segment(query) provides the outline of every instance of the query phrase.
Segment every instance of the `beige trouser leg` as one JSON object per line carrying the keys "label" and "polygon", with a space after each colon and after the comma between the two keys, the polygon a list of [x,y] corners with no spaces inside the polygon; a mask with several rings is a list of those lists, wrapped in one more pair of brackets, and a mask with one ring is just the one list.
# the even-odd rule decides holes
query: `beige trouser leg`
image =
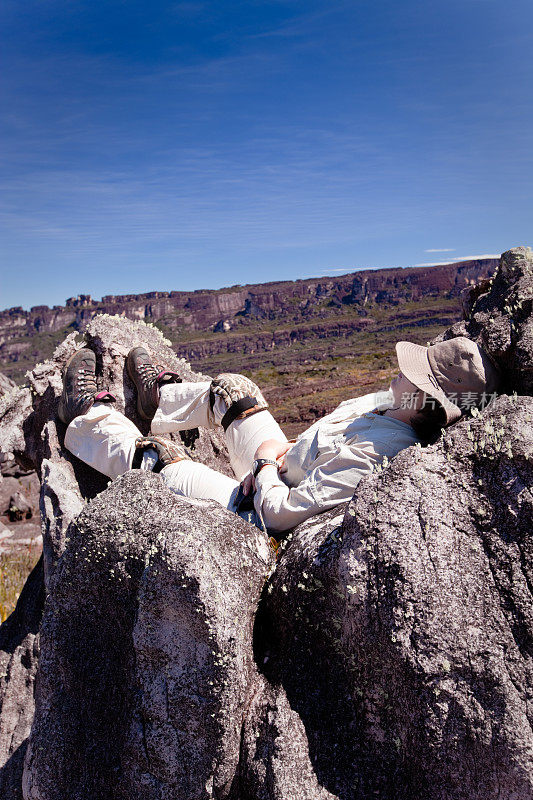
{"label": "beige trouser leg", "polygon": [[65,437],[65,445],[69,451],[101,473],[113,479],[130,469],[135,451],[135,442],[142,434],[133,423],[109,404],[96,402],[84,415],[76,417],[68,426]]}
{"label": "beige trouser leg", "polygon": [[[216,396],[212,413],[209,404],[210,382],[166,384],[160,388],[160,402],[152,424],[152,432],[160,434],[200,427],[213,428],[218,426],[227,409],[221,398]],[[267,409],[244,418],[235,420],[228,428],[225,435],[232,468],[239,481],[250,471],[257,447],[265,440],[274,438],[283,442],[287,441],[283,431]]]}
{"label": "beige trouser leg", "polygon": [[[272,438],[287,441],[281,429],[268,411],[263,411],[232,423],[225,434],[232,467],[238,480],[232,479],[202,464],[187,459],[162,469],[161,476],[173,491],[183,496],[200,499],[212,499],[231,509],[238,487],[238,482],[250,470],[256,449],[264,440]],[[136,439],[142,434],[134,424],[109,404],[96,402],[84,415],[75,418],[66,429],[65,446],[76,456],[100,472],[113,479],[131,469]],[[221,398],[217,396],[212,413],[209,404],[210,382],[165,385],[161,387],[159,407],[152,424],[152,432],[161,434],[198,427],[216,428],[227,409]],[[149,450],[143,461],[143,469],[151,469]]]}
{"label": "beige trouser leg", "polygon": [[[130,469],[135,451],[135,441],[142,434],[133,423],[107,403],[95,403],[87,413],[74,419],[67,428],[65,439],[65,445],[69,451],[98,471],[113,479],[124,473]],[[239,486],[237,481],[202,464],[189,460],[184,460],[165,467],[160,473],[162,478],[173,491],[180,495],[191,498],[215,500],[224,506],[233,510],[233,501]],[[141,469],[150,470],[157,459],[154,452],[147,450],[144,455]]]}

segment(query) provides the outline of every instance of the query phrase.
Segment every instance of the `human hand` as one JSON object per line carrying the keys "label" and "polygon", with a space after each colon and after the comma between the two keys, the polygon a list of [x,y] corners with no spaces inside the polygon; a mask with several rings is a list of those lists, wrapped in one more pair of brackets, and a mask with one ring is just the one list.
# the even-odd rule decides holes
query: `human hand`
{"label": "human hand", "polygon": [[242,487],[244,495],[249,495],[253,486],[255,489],[254,482],[255,484],[252,473],[250,471],[244,478],[241,482]]}
{"label": "human hand", "polygon": [[255,460],[265,458],[276,460],[285,454],[291,448],[291,443],[273,439],[269,439],[261,443],[257,449],[254,458]]}
{"label": "human hand", "polygon": [[[254,459],[266,458],[276,460],[285,454],[293,444],[289,442],[283,442],[273,439],[263,441],[257,449],[255,453]],[[248,473],[241,482],[243,492],[246,496],[251,492],[252,488],[255,490],[255,480],[252,473]]]}

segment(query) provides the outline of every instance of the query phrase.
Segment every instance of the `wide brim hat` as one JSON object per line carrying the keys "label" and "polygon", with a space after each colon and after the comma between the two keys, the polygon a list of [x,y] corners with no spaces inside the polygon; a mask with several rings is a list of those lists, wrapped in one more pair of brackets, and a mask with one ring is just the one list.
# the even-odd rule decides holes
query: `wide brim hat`
{"label": "wide brim hat", "polygon": [[500,381],[500,375],[498,370],[486,354],[476,343],[465,337],[458,337],[426,347],[405,341],[398,342],[396,346],[399,367],[403,375],[418,388],[439,402],[445,411],[448,425],[462,416],[462,408],[481,405],[488,396],[496,391]]}

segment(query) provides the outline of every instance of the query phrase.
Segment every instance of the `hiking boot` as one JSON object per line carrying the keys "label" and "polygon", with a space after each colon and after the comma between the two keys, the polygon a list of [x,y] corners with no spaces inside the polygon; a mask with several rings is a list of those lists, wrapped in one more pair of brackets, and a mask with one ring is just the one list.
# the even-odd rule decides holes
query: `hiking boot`
{"label": "hiking boot", "polygon": [[144,451],[149,450],[154,450],[157,454],[158,460],[152,470],[155,473],[159,472],[165,467],[183,460],[191,460],[182,443],[159,436],[153,435],[139,437],[135,443],[136,450],[133,458],[132,469],[136,469],[140,468]]}
{"label": "hiking boot", "polygon": [[78,416],[85,414],[96,401],[105,402],[113,402],[117,399],[106,390],[98,392],[96,381],[96,358],[94,352],[86,347],[75,352],[66,363],[63,376],[63,392],[58,405],[58,416],[67,426]]}
{"label": "hiking boot", "polygon": [[159,387],[166,383],[180,383],[181,379],[178,374],[159,366],[154,366],[146,350],[141,346],[137,346],[130,351],[127,357],[126,364],[128,373],[137,390],[137,410],[140,417],[145,420],[152,420],[158,407],[159,401]]}

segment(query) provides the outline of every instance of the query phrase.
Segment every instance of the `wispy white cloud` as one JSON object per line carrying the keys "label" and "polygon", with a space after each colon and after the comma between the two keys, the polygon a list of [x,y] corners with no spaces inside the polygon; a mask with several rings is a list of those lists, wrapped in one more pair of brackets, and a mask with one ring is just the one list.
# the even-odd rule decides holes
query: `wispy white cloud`
{"label": "wispy white cloud", "polygon": [[411,265],[414,267],[426,267],[439,266],[446,265],[453,262],[448,261],[445,261],[441,262],[426,262],[418,263]]}
{"label": "wispy white cloud", "polygon": [[291,20],[284,22],[273,28],[248,35],[246,38],[250,39],[287,38],[310,36],[317,39],[317,24],[321,25],[326,17],[333,15],[336,10],[332,7],[328,7],[323,9],[309,13],[305,13],[296,16]]}
{"label": "wispy white cloud", "polygon": [[494,253],[490,254],[485,254],[467,255],[459,257],[455,257],[451,258],[447,261],[435,262],[429,262],[413,264],[412,266],[417,267],[421,267],[440,266],[458,262],[473,260],[485,259],[494,258],[500,258],[500,253]]}
{"label": "wispy white cloud", "polygon": [[469,260],[481,259],[494,258],[500,258],[501,253],[490,253],[488,254],[484,254],[468,255],[456,258],[450,259],[454,262]]}
{"label": "wispy white cloud", "polygon": [[455,248],[432,248],[428,249],[425,249],[424,252],[429,253],[449,252],[453,252],[457,249]]}
{"label": "wispy white cloud", "polygon": [[[323,271],[310,274],[300,275],[299,277],[303,279],[324,278],[332,275],[332,273],[341,273],[344,275],[349,275],[356,272],[373,270],[396,269],[400,268],[398,264],[394,265],[375,265],[353,266],[341,268],[324,268]],[[425,265],[410,265],[413,266],[432,266],[432,264],[427,264]]]}

